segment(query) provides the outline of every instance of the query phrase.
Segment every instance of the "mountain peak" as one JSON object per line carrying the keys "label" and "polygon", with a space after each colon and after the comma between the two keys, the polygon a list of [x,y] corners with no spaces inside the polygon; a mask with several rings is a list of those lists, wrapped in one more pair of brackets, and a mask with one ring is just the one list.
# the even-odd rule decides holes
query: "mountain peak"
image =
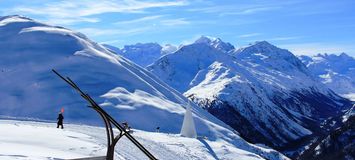
{"label": "mountain peak", "polygon": [[298,58],[289,51],[288,50],[279,48],[273,45],[266,41],[261,41],[253,43],[249,46],[239,49],[232,54],[238,59],[255,63],[269,67],[271,67],[280,71],[289,71],[298,70],[306,74],[308,74],[306,67]]}
{"label": "mountain peak", "polygon": [[217,38],[201,35],[203,36],[200,36],[197,40],[196,39],[194,43],[210,43],[216,39]]}
{"label": "mountain peak", "polygon": [[355,58],[343,52],[339,55],[339,57],[349,59],[353,59]]}
{"label": "mountain peak", "polygon": [[266,41],[257,41],[255,42],[249,46],[254,46],[266,48],[277,48],[277,47],[270,43]]}
{"label": "mountain peak", "polygon": [[235,49],[235,47],[231,44],[227,42],[222,41],[220,38],[218,38],[207,36],[201,36],[201,37],[197,39],[194,43],[197,44],[206,44],[212,46],[214,48],[219,50],[223,52],[228,52]]}
{"label": "mountain peak", "polygon": [[286,55],[293,54],[288,51],[284,49],[279,48],[273,45],[266,41],[256,41],[248,46],[241,48],[236,51],[236,54],[241,53],[248,53],[252,54],[257,53],[262,53],[269,56],[274,56],[272,55],[277,54],[277,56],[281,56],[280,55],[276,53],[278,53],[282,51],[283,56],[284,55]]}

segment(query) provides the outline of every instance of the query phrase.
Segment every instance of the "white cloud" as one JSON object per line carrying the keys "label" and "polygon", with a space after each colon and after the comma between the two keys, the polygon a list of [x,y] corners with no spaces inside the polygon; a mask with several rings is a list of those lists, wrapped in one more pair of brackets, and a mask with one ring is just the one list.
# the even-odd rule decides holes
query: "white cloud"
{"label": "white cloud", "polygon": [[158,19],[162,17],[164,17],[164,15],[155,15],[153,16],[147,16],[136,19],[124,21],[119,21],[114,23],[120,25],[123,24],[131,24],[144,22]]}
{"label": "white cloud", "polygon": [[154,8],[170,7],[188,5],[187,1],[182,0],[178,1],[149,1],[127,0],[102,0],[98,1],[80,0],[76,0],[74,1],[68,1],[50,2],[43,4],[43,6],[32,7],[28,6],[21,6],[13,8],[8,10],[9,13],[18,14],[27,14],[40,15],[46,17],[48,21],[53,22],[67,20],[67,23],[82,22],[80,21],[91,22],[96,22],[99,20],[88,17],[93,16],[100,14],[107,13],[143,13],[147,9]]}
{"label": "white cloud", "polygon": [[253,37],[261,35],[261,33],[248,33],[250,34],[245,34],[237,36],[240,38],[246,38]]}
{"label": "white cloud", "polygon": [[96,18],[79,17],[73,17],[71,18],[46,18],[48,19],[43,21],[46,23],[51,24],[64,25],[68,25],[81,22],[86,22],[93,23],[100,22],[100,19]]}
{"label": "white cloud", "polygon": [[[125,25],[126,27],[130,26],[131,28],[135,28],[135,27],[144,25],[147,26],[147,23],[154,25],[152,26],[157,26],[164,27],[162,26],[169,27],[184,25],[190,24],[192,23],[185,18],[168,18],[169,15],[154,15],[152,16],[147,16],[135,19],[123,21],[119,21],[114,23],[114,24],[119,25]],[[195,23],[199,23],[199,21],[195,21]]]}
{"label": "white cloud", "polygon": [[281,7],[257,7],[253,8],[250,8],[237,11],[233,11],[229,12],[221,13],[220,16],[231,15],[250,15],[262,12],[270,11],[274,10],[281,9]]}
{"label": "white cloud", "polygon": [[146,32],[147,31],[152,29],[152,28],[148,26],[149,27],[133,28],[129,29],[125,28],[117,29],[109,29],[91,28],[83,28],[77,29],[78,31],[90,36],[94,37],[97,36],[114,35],[133,35]]}
{"label": "white cloud", "polygon": [[273,41],[280,41],[293,40],[302,38],[302,36],[292,36],[288,37],[280,37],[270,38],[266,40]]}
{"label": "white cloud", "polygon": [[293,53],[297,55],[314,55],[320,53],[340,53],[344,52],[349,54],[351,55],[355,55],[355,48],[353,45],[349,44],[337,44],[319,43],[300,43],[296,44],[288,44],[278,45],[279,47],[284,48],[289,50]]}
{"label": "white cloud", "polygon": [[215,13],[219,15],[219,16],[238,15],[247,15],[258,14],[256,13],[271,11],[281,9],[287,4],[282,2],[278,1],[278,2],[274,4],[267,2],[251,3],[253,4],[247,3],[240,3],[237,5],[219,5],[215,4],[203,7],[190,8],[190,9],[186,10],[192,12],[211,13]]}
{"label": "white cloud", "polygon": [[177,19],[168,19],[160,21],[161,24],[167,26],[171,26],[184,25],[189,24],[191,23],[184,18],[179,18]]}
{"label": "white cloud", "polygon": [[[303,36],[290,36],[288,37],[279,37],[269,38],[265,38],[255,39],[245,41],[250,43],[251,42],[261,41],[263,40],[270,41],[283,41],[294,40],[303,38]],[[254,35],[250,36],[250,37],[254,37],[252,36]],[[244,35],[247,36],[249,35]]]}

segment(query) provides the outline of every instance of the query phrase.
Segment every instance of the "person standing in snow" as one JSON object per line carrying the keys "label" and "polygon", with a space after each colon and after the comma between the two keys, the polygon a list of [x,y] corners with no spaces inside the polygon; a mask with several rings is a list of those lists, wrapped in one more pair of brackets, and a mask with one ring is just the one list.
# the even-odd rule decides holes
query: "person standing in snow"
{"label": "person standing in snow", "polygon": [[63,115],[63,111],[62,109],[59,113],[57,120],[58,120],[57,125],[57,127],[58,129],[60,125],[62,130],[64,127],[63,126],[63,122],[64,116]]}
{"label": "person standing in snow", "polygon": [[160,127],[157,127],[156,130],[157,133],[161,132],[160,131]]}

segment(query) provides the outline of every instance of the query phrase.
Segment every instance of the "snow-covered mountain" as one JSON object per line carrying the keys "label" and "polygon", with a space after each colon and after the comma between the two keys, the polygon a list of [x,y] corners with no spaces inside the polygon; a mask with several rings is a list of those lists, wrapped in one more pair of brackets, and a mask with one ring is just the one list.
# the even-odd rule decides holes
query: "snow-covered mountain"
{"label": "snow-covered mountain", "polygon": [[147,67],[147,69],[157,75],[161,79],[177,90],[183,93],[196,84],[194,80],[195,77],[198,72],[212,64],[216,59],[220,59],[220,61],[227,61],[231,57],[226,54],[218,49],[215,48],[207,43],[201,43],[198,39],[194,44],[184,46],[172,54],[167,55],[162,57],[157,61],[153,64]]}
{"label": "snow-covered mountain", "polygon": [[[68,76],[95,99],[108,112],[120,122],[126,121],[135,129],[146,131],[153,131],[159,126],[161,132],[179,134],[187,103],[187,99],[182,95],[145,70],[128,60],[111,52],[104,47],[90,40],[83,34],[61,27],[47,25],[22,16],[0,17],[0,95],[0,115],[14,117],[24,117],[51,120],[55,120],[59,109],[64,107],[65,122],[72,122],[90,124],[102,124],[101,120],[97,114],[86,106],[86,102],[66,84],[50,71],[55,69],[64,75]],[[231,145],[246,152],[241,155],[241,159],[246,159],[251,156],[268,159],[288,159],[274,150],[250,144],[238,136],[233,129],[196,105],[192,105],[192,112],[198,136],[207,136],[210,141],[220,141],[226,145]],[[3,149],[0,149],[0,156],[2,153]]]}
{"label": "snow-covered mountain", "polygon": [[161,57],[163,55],[175,52],[177,49],[177,47],[169,44],[162,46],[156,43],[136,43],[138,44],[130,45],[126,45],[121,49],[110,45],[104,44],[105,47],[118,54],[126,58],[143,67],[145,67],[151,64]]}
{"label": "snow-covered mountain", "polygon": [[345,96],[351,96],[355,97],[355,58],[352,57],[344,53],[339,55],[331,54],[320,54],[313,56],[299,56],[299,57],[312,73],[317,76],[319,80],[337,93]]}
{"label": "snow-covered mountain", "polygon": [[320,123],[325,119],[329,117],[341,114],[342,110],[350,106],[350,102],[337,95],[333,92],[321,84],[317,82],[304,64],[300,60],[287,50],[278,48],[264,41],[233,51],[224,52],[210,43],[201,43],[199,39],[195,43],[181,47],[178,51],[162,57],[152,65],[148,66],[147,69],[192,100],[235,129],[244,137],[248,140],[255,143],[262,143],[279,148],[308,135],[321,132]]}

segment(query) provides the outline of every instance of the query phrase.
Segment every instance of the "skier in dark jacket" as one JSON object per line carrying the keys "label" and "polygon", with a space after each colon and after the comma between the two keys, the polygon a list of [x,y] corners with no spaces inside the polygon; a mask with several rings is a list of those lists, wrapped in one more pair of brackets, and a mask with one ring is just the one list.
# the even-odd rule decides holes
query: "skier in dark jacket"
{"label": "skier in dark jacket", "polygon": [[62,112],[60,112],[57,119],[58,120],[57,124],[57,127],[58,129],[60,125],[62,130],[64,128],[63,125],[63,120],[64,118]]}

